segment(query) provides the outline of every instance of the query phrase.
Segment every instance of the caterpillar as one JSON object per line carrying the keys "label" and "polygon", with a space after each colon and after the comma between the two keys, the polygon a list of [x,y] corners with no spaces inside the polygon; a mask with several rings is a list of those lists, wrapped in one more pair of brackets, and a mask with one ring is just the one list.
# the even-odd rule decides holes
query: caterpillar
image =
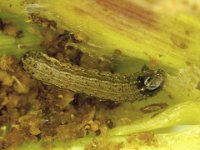
{"label": "caterpillar", "polygon": [[54,85],[60,88],[70,90],[77,93],[83,93],[87,95],[97,97],[102,100],[111,100],[117,102],[133,102],[138,100],[142,100],[154,95],[162,88],[165,78],[165,74],[163,70],[157,69],[159,70],[151,70],[146,66],[142,67],[141,71],[135,73],[129,74],[125,74],[115,73],[113,74],[109,72],[101,72],[97,70],[93,69],[86,69],[82,67],[68,63],[62,63],[56,59],[52,57],[50,57],[44,53],[36,51],[30,51],[25,54],[22,59],[23,68],[34,78],[41,81],[46,84]]}

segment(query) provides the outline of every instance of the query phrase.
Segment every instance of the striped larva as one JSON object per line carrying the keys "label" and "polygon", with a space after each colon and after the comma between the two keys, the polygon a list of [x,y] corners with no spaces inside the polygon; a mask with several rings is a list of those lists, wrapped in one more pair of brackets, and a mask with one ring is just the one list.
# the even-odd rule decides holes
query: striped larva
{"label": "striped larva", "polygon": [[57,87],[70,90],[77,93],[83,93],[88,95],[97,97],[103,100],[111,100],[117,102],[133,102],[137,100],[141,100],[154,95],[162,88],[164,81],[164,71],[160,70],[152,70],[147,67],[143,67],[141,71],[133,74],[121,74],[117,73],[113,74],[109,72],[101,72],[97,70],[91,69],[86,69],[79,66],[73,65],[69,63],[62,63],[54,58],[50,57],[43,53],[35,51],[31,51],[26,53],[22,59],[23,66],[26,71],[34,78],[43,82],[44,83],[57,86]]}

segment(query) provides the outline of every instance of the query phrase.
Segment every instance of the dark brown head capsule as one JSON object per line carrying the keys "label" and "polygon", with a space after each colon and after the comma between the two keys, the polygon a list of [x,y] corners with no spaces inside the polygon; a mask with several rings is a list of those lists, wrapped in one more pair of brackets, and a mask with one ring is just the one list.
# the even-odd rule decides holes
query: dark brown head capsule
{"label": "dark brown head capsule", "polygon": [[165,77],[164,71],[162,70],[152,70],[150,69],[146,66],[145,65],[142,69],[142,71],[140,75],[138,76],[137,81],[137,85],[140,90],[141,93],[145,96],[151,96],[155,94],[159,91],[160,91],[164,83]]}
{"label": "dark brown head capsule", "polygon": [[152,91],[156,90],[162,86],[164,81],[164,76],[163,72],[164,71],[158,70],[152,75],[148,76],[145,78],[144,83],[146,90]]}

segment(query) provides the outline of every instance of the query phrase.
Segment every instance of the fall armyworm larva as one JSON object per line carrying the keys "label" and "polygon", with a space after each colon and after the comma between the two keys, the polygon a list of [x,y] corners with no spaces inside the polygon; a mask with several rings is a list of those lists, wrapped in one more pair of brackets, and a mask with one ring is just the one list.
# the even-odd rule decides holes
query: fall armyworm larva
{"label": "fall armyworm larva", "polygon": [[160,70],[152,70],[145,66],[143,67],[141,71],[133,74],[118,74],[120,73],[113,74],[109,72],[101,72],[97,70],[91,69],[86,69],[79,66],[73,65],[69,63],[60,63],[57,59],[50,57],[45,54],[41,52],[31,51],[26,53],[22,59],[23,66],[26,71],[34,78],[43,82],[44,83],[56,86],[63,89],[67,89],[77,93],[83,93],[88,95],[97,97],[103,100],[111,100],[117,102],[133,102],[137,100],[141,100],[154,95],[160,90],[164,82],[164,71]]}

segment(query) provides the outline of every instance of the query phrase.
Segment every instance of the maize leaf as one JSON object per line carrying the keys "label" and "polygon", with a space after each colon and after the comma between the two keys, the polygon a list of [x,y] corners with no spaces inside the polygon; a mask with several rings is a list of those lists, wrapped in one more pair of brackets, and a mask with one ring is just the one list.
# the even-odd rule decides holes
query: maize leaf
{"label": "maize leaf", "polygon": [[[122,53],[123,57],[119,61],[119,72],[130,72],[138,70],[141,65],[146,64],[164,69],[167,73],[166,83],[162,92],[158,95],[146,101],[137,102],[130,105],[125,103],[121,110],[115,110],[111,116],[128,110],[128,117],[132,119],[130,124],[124,124],[115,128],[109,132],[106,139],[111,140],[117,143],[123,142],[125,149],[130,149],[133,144],[128,145],[127,140],[130,135],[139,132],[153,131],[160,146],[155,147],[158,149],[181,149],[194,146],[194,149],[199,149],[199,127],[200,119],[196,116],[200,116],[199,106],[200,92],[197,86],[200,81],[199,77],[200,75],[200,47],[199,43],[200,39],[200,23],[198,11],[200,6],[198,1],[187,2],[197,9],[193,10],[194,7],[186,7],[181,0],[173,1],[160,1],[156,0],[152,1],[143,0],[139,2],[135,0],[120,0],[116,1],[108,0],[72,0],[56,0],[58,1],[48,0],[27,1],[19,0],[25,5],[16,5],[16,9],[7,7],[10,2],[17,3],[13,0],[0,5],[5,10],[9,12],[14,12],[20,15],[24,15],[26,20],[27,13],[33,12],[38,13],[44,17],[55,20],[60,28],[69,30],[84,36],[84,43],[80,44],[80,48],[88,52],[99,54],[99,55],[112,54],[114,50],[119,49]],[[165,111],[153,117],[152,114],[142,114],[139,110],[142,106],[161,102],[166,102],[170,105]],[[69,144],[62,143],[56,144],[57,149],[72,146],[72,149],[84,149],[82,148],[94,139],[89,137],[74,141],[70,141]],[[194,125],[183,131],[174,133],[170,131],[163,134],[160,130],[178,125]],[[156,149],[147,145],[140,145],[135,148],[146,149]],[[189,137],[192,139],[188,143],[187,138]],[[25,148],[30,145],[25,144]]]}

